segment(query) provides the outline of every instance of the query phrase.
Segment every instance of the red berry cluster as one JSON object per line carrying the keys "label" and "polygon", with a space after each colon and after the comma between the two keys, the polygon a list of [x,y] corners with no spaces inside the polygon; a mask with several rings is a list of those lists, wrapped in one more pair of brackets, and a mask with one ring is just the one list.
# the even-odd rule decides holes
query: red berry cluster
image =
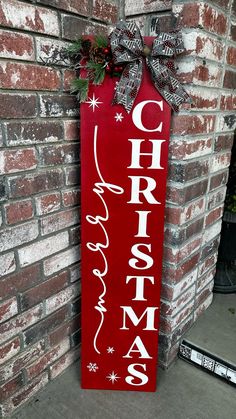
{"label": "red berry cluster", "polygon": [[103,48],[103,53],[105,56],[105,60],[107,63],[106,67],[105,68],[106,73],[109,74],[113,75],[115,73],[122,73],[123,69],[123,66],[121,65],[115,65],[113,59],[110,45],[106,46],[108,47]]}

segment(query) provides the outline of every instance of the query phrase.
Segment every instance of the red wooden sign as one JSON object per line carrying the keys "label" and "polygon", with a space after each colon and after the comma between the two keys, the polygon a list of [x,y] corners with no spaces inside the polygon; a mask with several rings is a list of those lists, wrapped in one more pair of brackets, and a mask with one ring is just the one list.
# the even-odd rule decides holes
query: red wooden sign
{"label": "red wooden sign", "polygon": [[155,391],[156,383],[157,352],[162,260],[164,212],[170,118],[171,111],[169,105],[165,102],[151,83],[150,76],[145,69],[142,84],[133,108],[129,115],[121,105],[111,106],[116,80],[107,76],[102,86],[91,86],[88,101],[81,106],[82,209],[82,387],[92,389]]}

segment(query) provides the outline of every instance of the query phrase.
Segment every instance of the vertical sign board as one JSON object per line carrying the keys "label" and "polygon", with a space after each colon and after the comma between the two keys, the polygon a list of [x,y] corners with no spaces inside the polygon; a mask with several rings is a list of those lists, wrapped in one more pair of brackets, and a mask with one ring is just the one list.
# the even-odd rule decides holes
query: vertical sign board
{"label": "vertical sign board", "polygon": [[91,86],[87,102],[81,105],[81,150],[82,172],[82,388],[122,390],[156,391],[156,377],[162,258],[164,213],[170,119],[171,111],[169,105],[165,102],[151,83],[150,76],[145,68],[142,84],[133,108],[129,115],[121,105],[111,105],[116,80],[107,76],[102,86]]}

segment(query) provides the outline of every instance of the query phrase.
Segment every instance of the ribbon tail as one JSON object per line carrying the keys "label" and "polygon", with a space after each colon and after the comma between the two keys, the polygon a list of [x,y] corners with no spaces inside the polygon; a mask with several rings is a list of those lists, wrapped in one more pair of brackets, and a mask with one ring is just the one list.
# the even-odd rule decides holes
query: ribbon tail
{"label": "ribbon tail", "polygon": [[174,73],[170,69],[164,65],[160,63],[159,59],[151,59],[147,60],[147,64],[150,70],[152,77],[153,82],[155,87],[162,96],[175,112],[179,112],[179,106],[183,103],[192,103],[192,100],[187,92],[176,78]]}
{"label": "ribbon tail", "polygon": [[142,59],[137,59],[137,60],[128,64],[125,68],[123,72],[120,80],[116,88],[113,100],[113,104],[118,104],[123,105],[128,114],[130,113],[139,90],[142,81],[143,65]]}

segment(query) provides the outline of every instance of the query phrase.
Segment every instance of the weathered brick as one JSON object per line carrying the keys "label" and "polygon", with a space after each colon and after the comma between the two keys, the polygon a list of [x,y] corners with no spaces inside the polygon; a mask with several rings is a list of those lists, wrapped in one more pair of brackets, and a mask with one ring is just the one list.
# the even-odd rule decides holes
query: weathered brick
{"label": "weathered brick", "polygon": [[[159,32],[164,32],[164,31],[168,32],[172,30],[175,26],[176,22],[176,19],[171,12],[163,14],[162,14],[155,16],[156,15],[152,16],[151,14],[151,20],[147,23],[149,23],[149,31],[148,35],[151,36],[157,36]],[[136,17],[135,20],[136,22]]]}
{"label": "weathered brick", "polygon": [[64,57],[65,55],[65,51],[69,44],[64,41],[57,40],[43,37],[37,37],[36,39],[37,61],[41,63],[43,62],[44,63],[48,65],[52,64],[63,65],[69,65],[69,60]]}
{"label": "weathered brick", "polygon": [[217,131],[229,131],[233,132],[236,127],[236,115],[234,111],[233,113],[229,114],[220,114],[218,115],[217,126]]}
{"label": "weathered brick", "polygon": [[65,354],[70,348],[70,343],[68,338],[64,338],[64,340],[58,345],[53,348],[48,352],[40,358],[26,368],[26,370],[27,376],[29,380],[37,376],[44,370],[52,363]]}
{"label": "weathered brick", "polygon": [[79,111],[78,103],[76,97],[68,94],[60,95],[56,95],[50,94],[52,95],[40,95],[40,117],[70,117],[77,116]]}
{"label": "weathered brick", "polygon": [[26,345],[34,343],[36,341],[46,335],[64,321],[68,316],[68,307],[64,306],[51,315],[47,317],[30,327],[25,331],[24,330],[23,335],[24,341]]}
{"label": "weathered brick", "polygon": [[41,340],[34,345],[20,353],[13,359],[8,363],[3,366],[0,370],[0,381],[5,381],[12,377],[18,373],[26,366],[30,363],[35,361],[36,360],[44,353],[45,349],[45,344],[44,340]]}
{"label": "weathered brick", "polygon": [[171,181],[177,182],[184,183],[193,179],[202,177],[207,175],[209,171],[209,161],[208,159],[206,160],[202,160],[194,161],[183,163],[172,162],[169,166],[168,176]]}
{"label": "weathered brick", "polygon": [[75,206],[76,205],[80,204],[80,190],[78,189],[73,189],[69,190],[63,191],[62,196],[63,203],[65,207]]}
{"label": "weathered brick", "polygon": [[227,64],[234,66],[236,65],[236,48],[232,46],[229,46],[227,50],[227,57],[226,55]]}
{"label": "weathered brick", "polygon": [[40,3],[44,4],[47,6],[52,6],[58,9],[60,9],[68,11],[73,13],[76,14],[87,16],[91,14],[91,2],[88,0],[80,0],[79,2],[76,0],[40,0]]}
{"label": "weathered brick", "polygon": [[197,283],[197,292],[199,292],[209,284],[213,279],[216,271],[216,267],[214,265],[214,267],[207,271],[205,274],[198,278]]}
{"label": "weathered brick", "polygon": [[236,89],[236,72],[229,70],[225,70],[224,80],[223,85],[224,88],[232,89]]}
{"label": "weathered brick", "polygon": [[18,250],[19,260],[22,267],[32,264],[40,260],[68,247],[69,242],[68,237],[68,232],[64,232],[60,233],[45,239],[41,240],[29,245],[22,248]]}
{"label": "weathered brick", "polygon": [[117,10],[117,6],[109,1],[103,0],[97,0],[93,1],[93,8],[92,15],[94,18],[104,22],[107,23],[107,22],[116,23],[118,16]]}
{"label": "weathered brick", "polygon": [[70,238],[70,244],[72,245],[76,245],[80,243],[81,241],[81,226],[80,225],[70,228],[69,232]]}
{"label": "weathered brick", "polygon": [[34,220],[27,223],[21,224],[21,225],[8,228],[3,231],[0,232],[0,250],[3,251],[22,245],[31,241],[37,238],[39,233],[38,228],[38,220]]}
{"label": "weathered brick", "polygon": [[81,315],[79,314],[63,324],[58,327],[49,334],[48,337],[50,345],[51,346],[57,345],[59,343],[66,337],[64,336],[69,336],[73,333],[80,329],[81,325]]}
{"label": "weathered brick", "polygon": [[79,261],[80,259],[80,246],[76,246],[72,248],[71,248],[64,252],[62,252],[48,259],[44,262],[44,272],[46,276],[48,276],[65,268]]}
{"label": "weathered brick", "polygon": [[192,239],[186,243],[183,243],[185,244],[174,247],[175,246],[165,245],[164,248],[164,265],[167,261],[168,264],[178,264],[183,260],[187,258],[190,255],[194,253],[198,250],[199,250],[201,243],[201,236],[197,236]]}
{"label": "weathered brick", "polygon": [[221,87],[222,72],[222,68],[219,64],[212,62],[208,63],[204,60],[196,58],[193,61],[193,57],[190,62],[188,58],[184,59],[182,57],[181,61],[178,61],[178,67],[177,72],[179,81],[183,83],[192,83],[195,85],[212,87],[212,88],[216,87],[217,88]]}
{"label": "weathered brick", "polygon": [[30,200],[25,200],[23,201],[6,204],[4,207],[6,220],[7,224],[12,224],[31,219],[33,216],[33,208],[32,201]]}
{"label": "weathered brick", "polygon": [[10,62],[0,61],[0,87],[6,89],[48,90],[52,91],[60,89],[60,75],[58,71],[49,67],[42,66],[31,64],[26,64],[15,62]]}
{"label": "weathered brick", "polygon": [[58,213],[44,217],[41,221],[41,229],[42,235],[44,235],[49,234],[73,225],[78,224],[80,217],[78,209],[77,208],[75,209],[68,210],[66,211],[62,211]]}
{"label": "weathered brick", "polygon": [[204,133],[208,134],[214,130],[215,122],[215,116],[213,115],[200,115],[202,116],[194,115],[174,115],[173,119],[172,120],[172,132],[175,134],[179,135],[196,134],[200,134]]}
{"label": "weathered brick", "polygon": [[10,150],[6,150],[0,151],[0,175],[3,174],[13,173],[35,169],[37,166],[37,161],[36,152],[34,148],[22,148],[24,149]]}
{"label": "weathered brick", "polygon": [[81,344],[81,329],[77,331],[71,335],[71,344],[72,348]]}
{"label": "weathered brick", "polygon": [[189,315],[193,312],[194,306],[194,300],[193,300],[185,306],[175,317],[168,318],[168,317],[163,318],[162,316],[160,319],[160,328],[162,332],[170,333],[174,331],[176,327],[177,327],[187,318],[189,318]]}
{"label": "weathered brick", "polygon": [[35,117],[37,113],[36,95],[22,94],[18,94],[0,93],[0,118],[24,118]]}
{"label": "weathered brick", "polygon": [[191,97],[193,102],[192,101],[191,108],[194,109],[207,109],[211,110],[212,109],[216,109],[218,105],[219,92],[209,89],[204,89],[203,87],[197,86],[192,86],[187,88],[187,90]]}
{"label": "weathered brick", "polygon": [[162,292],[162,298],[163,298],[170,301],[174,300],[177,298],[191,286],[196,283],[197,279],[198,270],[196,267],[194,270],[189,273],[182,279],[179,282],[175,284],[167,283],[163,281]]}
{"label": "weathered brick", "polygon": [[24,290],[35,285],[36,284],[41,281],[41,276],[40,267],[39,263],[34,265],[26,268],[18,272],[8,276],[0,281],[0,299],[9,297],[16,294],[16,288],[19,292]]}
{"label": "weathered brick", "polygon": [[179,140],[175,140],[170,142],[170,150],[169,148],[170,155],[173,159],[184,160],[190,159],[197,158],[210,154],[211,154],[212,148],[212,138],[202,139],[188,139],[182,138]]}
{"label": "weathered brick", "polygon": [[66,286],[68,282],[68,272],[62,272],[62,273],[53,277],[46,281],[41,283],[26,291],[20,295],[20,305],[22,310],[25,310],[35,305],[41,301],[49,297],[53,294],[58,292]]}
{"label": "weathered brick", "polygon": [[0,402],[3,402],[8,399],[18,390],[22,387],[24,382],[24,378],[22,373],[19,374],[9,381],[0,386]]}
{"label": "weathered brick", "polygon": [[74,282],[81,278],[81,268],[80,263],[74,265],[69,268],[70,276],[70,281],[73,282]]}
{"label": "weathered brick", "polygon": [[206,300],[197,307],[196,308],[194,314],[194,321],[196,321],[199,316],[204,313],[211,304],[213,299],[213,293],[212,293],[205,299]]}
{"label": "weathered brick", "polygon": [[210,182],[210,191],[219,187],[226,184],[228,179],[228,170],[227,170],[222,173],[217,174],[211,177]]}
{"label": "weathered brick", "polygon": [[79,127],[78,125],[78,121],[73,121],[73,120],[71,121],[64,121],[64,125],[65,139],[67,141],[78,141],[80,137]]}
{"label": "weathered brick", "polygon": [[225,95],[227,94],[222,94],[221,99],[220,106],[222,110],[235,110],[236,108],[236,95],[231,94]]}
{"label": "weathered brick", "polygon": [[62,34],[63,38],[70,40],[77,40],[79,36],[83,35],[96,34],[107,34],[107,27],[104,25],[87,21],[75,16],[69,15],[62,15],[62,29],[63,27]]}
{"label": "weathered brick", "polygon": [[2,303],[0,303],[0,323],[2,323],[15,316],[18,312],[17,300],[16,297],[12,297],[11,299],[7,300]]}
{"label": "weathered brick", "polygon": [[212,281],[202,290],[200,292],[196,297],[195,308],[196,308],[202,304],[209,296],[212,292],[214,284],[214,282]]}
{"label": "weathered brick", "polygon": [[57,211],[60,207],[61,203],[61,198],[60,193],[55,192],[57,193],[46,194],[35,198],[36,207],[36,211],[38,215],[44,215],[53,212]]}
{"label": "weathered brick", "polygon": [[[12,252],[0,256],[0,277],[7,275],[15,271],[16,267],[16,263],[14,253]],[[1,284],[0,286],[0,291],[1,289]],[[0,294],[1,296],[1,291]]]}
{"label": "weathered brick", "polygon": [[188,274],[190,271],[194,270],[195,267],[198,263],[200,255],[201,254],[197,253],[195,254],[190,256],[187,260],[180,264],[179,265],[177,270],[176,267],[168,266],[164,266],[163,271],[163,279],[164,281],[169,283],[170,284],[175,284],[182,280],[184,276]]}
{"label": "weathered brick", "polygon": [[70,186],[75,185],[80,185],[80,168],[75,166],[71,167],[69,167],[65,168],[66,185]]}
{"label": "weathered brick", "polygon": [[230,38],[233,40],[231,41],[236,41],[236,24],[232,23],[231,24],[230,33]]}
{"label": "weathered brick", "polygon": [[6,2],[2,0],[0,2],[0,24],[4,26],[16,28],[36,32],[57,36],[59,35],[59,28],[58,17],[56,12],[49,9],[44,8],[20,2],[16,0],[9,0]]}
{"label": "weathered brick", "polygon": [[57,145],[52,145],[44,146],[40,147],[39,151],[40,157],[40,164],[44,166],[49,165],[66,164],[75,163],[79,161],[80,155],[80,151],[78,145],[79,144],[71,144],[67,143],[69,144]]}
{"label": "weathered brick", "polygon": [[15,337],[10,341],[0,346],[0,365],[4,364],[9,360],[20,352],[20,339],[17,335],[17,337]]}
{"label": "weathered brick", "polygon": [[81,353],[80,347],[72,350],[64,355],[50,367],[50,378],[53,379],[56,377],[66,369],[70,365],[77,360],[80,356],[80,351]]}
{"label": "weathered brick", "polygon": [[201,219],[195,220],[186,226],[187,227],[178,228],[170,226],[165,226],[165,243],[171,244],[174,245],[180,244],[194,235],[202,231],[204,220],[203,216]]}
{"label": "weathered brick", "polygon": [[224,9],[227,9],[229,5],[230,0],[212,0],[212,4],[213,3],[220,7]]}
{"label": "weathered brick", "polygon": [[32,36],[20,33],[7,31],[5,30],[0,30],[0,58],[6,58],[10,59],[11,58],[21,60],[34,61],[35,56],[34,51],[34,47],[33,40]]}
{"label": "weathered brick", "polygon": [[80,282],[78,282],[63,290],[56,294],[46,299],[45,305],[46,313],[46,314],[50,314],[59,308],[63,306],[73,299],[79,295],[81,291]]}
{"label": "weathered brick", "polygon": [[234,138],[233,134],[228,134],[224,135],[221,135],[216,138],[214,142],[214,148],[215,152],[225,151],[229,150],[231,151],[233,144]]}
{"label": "weathered brick", "polygon": [[229,152],[222,154],[214,154],[211,160],[211,173],[218,172],[216,171],[222,170],[229,166],[230,164],[231,157],[231,153]]}
{"label": "weathered brick", "polygon": [[33,324],[37,322],[42,318],[43,312],[43,308],[42,304],[38,304],[40,305],[36,306],[29,310],[23,313],[0,325],[0,342],[3,342],[18,334],[20,332]]}
{"label": "weathered brick", "polygon": [[226,193],[226,188],[225,186],[213,192],[208,195],[207,204],[207,209],[209,210],[217,206],[221,203],[224,202]]}
{"label": "weathered brick", "polygon": [[195,294],[195,285],[191,286],[193,287],[187,288],[189,289],[180,295],[176,300],[169,302],[165,300],[161,300],[161,315],[164,316],[174,316],[188,303],[194,298]]}
{"label": "weathered brick", "polygon": [[[78,314],[81,314],[81,296],[79,293],[79,297],[75,299],[75,300],[70,303],[71,311],[71,315],[74,316]],[[80,289],[80,284],[78,281],[79,291]]]}
{"label": "weathered brick", "polygon": [[205,226],[211,225],[212,224],[216,221],[221,218],[223,214],[223,210],[224,204],[221,205],[221,206],[214,209],[206,216],[205,222]]}
{"label": "weathered brick", "polygon": [[42,192],[53,189],[57,189],[63,186],[64,184],[62,171],[59,169],[49,169],[51,170],[42,171],[34,174],[30,174],[12,177],[8,179],[10,191],[10,197],[15,198],[23,197],[27,197],[33,195],[37,193]]}
{"label": "weathered brick", "polygon": [[149,0],[142,0],[138,2],[137,2],[133,0],[126,0],[125,5],[125,12],[126,16],[140,14],[154,12],[158,11],[171,10],[172,5],[172,1],[170,0],[165,1],[159,0],[155,0],[150,2]]}
{"label": "weathered brick", "polygon": [[187,186],[185,187],[179,188],[175,187],[177,186],[167,185],[167,202],[168,202],[176,204],[182,204],[187,203],[194,199],[196,199],[204,195],[206,192],[208,184],[208,180],[206,179],[205,179]]}
{"label": "weathered brick", "polygon": [[19,145],[25,145],[32,144],[54,142],[63,140],[63,129],[61,123],[53,121],[47,122],[22,122],[21,123],[17,122],[10,122],[6,124],[7,138],[7,144],[12,146]]}
{"label": "weathered brick", "polygon": [[206,229],[204,231],[203,238],[202,242],[203,246],[214,239],[218,237],[221,231],[222,221],[220,220],[218,221]]}
{"label": "weathered brick", "polygon": [[191,32],[183,33],[183,37],[185,49],[186,49],[185,54],[193,56],[197,55],[197,57],[205,58],[217,61],[222,61],[224,49],[222,42],[210,36],[206,36],[199,31],[192,31]]}
{"label": "weathered brick", "polygon": [[76,78],[76,72],[74,70],[70,69],[64,69],[66,70],[62,70],[63,80],[63,91],[68,92],[72,91],[71,90],[72,85],[72,81]]}
{"label": "weathered brick", "polygon": [[218,250],[219,245],[220,241],[220,237],[219,236],[215,238],[210,242],[206,242],[208,243],[202,248],[201,253],[201,261],[203,260],[214,253],[216,253]]}
{"label": "weathered brick", "polygon": [[215,253],[206,258],[203,262],[199,264],[199,276],[201,276],[208,271],[209,271],[209,269],[216,265],[217,259],[217,252],[215,252]]}

